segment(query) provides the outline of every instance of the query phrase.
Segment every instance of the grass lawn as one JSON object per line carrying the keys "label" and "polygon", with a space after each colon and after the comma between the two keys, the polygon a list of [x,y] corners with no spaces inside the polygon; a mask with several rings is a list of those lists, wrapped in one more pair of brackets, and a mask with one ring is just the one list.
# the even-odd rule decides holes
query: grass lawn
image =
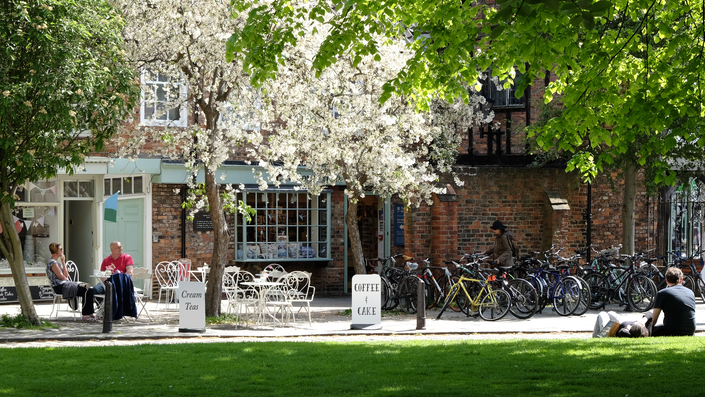
{"label": "grass lawn", "polygon": [[0,396],[165,396],[413,396],[698,396],[705,395],[703,372],[705,368],[705,337],[682,337],[678,338],[609,339],[368,342],[320,342],[221,343],[100,347],[32,348],[0,349]]}

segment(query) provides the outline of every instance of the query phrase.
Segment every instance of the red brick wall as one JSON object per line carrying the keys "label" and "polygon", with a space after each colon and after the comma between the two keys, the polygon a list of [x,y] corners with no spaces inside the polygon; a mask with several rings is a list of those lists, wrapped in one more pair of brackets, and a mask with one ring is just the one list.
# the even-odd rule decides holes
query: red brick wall
{"label": "red brick wall", "polygon": [[430,243],[432,236],[431,224],[432,225],[430,208],[424,204],[417,208],[413,207],[406,209],[404,220],[404,233],[405,239],[404,254],[411,257],[424,259],[431,256]]}
{"label": "red brick wall", "polygon": [[457,256],[458,238],[458,200],[456,194],[447,194],[440,196],[434,196],[431,211],[431,249],[432,265],[437,266],[441,266],[444,260],[448,260]]}
{"label": "red brick wall", "polygon": [[[181,224],[182,214],[180,194],[175,193],[174,189],[184,189],[185,185],[159,184],[152,184],[153,193],[152,200],[153,233],[158,236],[158,242],[152,244],[152,268],[161,261],[172,261],[181,257],[182,247],[182,231]],[[312,285],[316,287],[316,293],[323,295],[338,295],[343,293],[343,280],[344,274],[343,263],[344,249],[343,245],[344,225],[343,188],[336,188],[332,194],[331,217],[331,262],[287,262],[282,264],[288,270],[300,270],[312,272]],[[192,267],[201,267],[204,262],[211,263],[211,257],[213,246],[213,237],[212,232],[193,232],[193,222],[187,220],[185,225],[186,237],[186,257],[192,261]],[[232,263],[256,274],[269,263],[265,262],[251,263]],[[234,236],[229,243],[228,254],[229,261],[233,261],[235,249]],[[234,223],[233,215],[228,215],[227,219],[230,229]],[[159,287],[155,278],[154,282],[155,294]]]}
{"label": "red brick wall", "polygon": [[[454,241],[452,234],[437,233],[445,227],[453,228],[452,211],[422,207],[408,211],[405,220],[405,253],[416,258],[434,256],[437,261],[457,259],[460,253],[482,252],[489,249],[494,238],[489,226],[498,218],[512,231],[522,255],[554,245],[567,248],[562,252],[566,255],[586,246],[586,227],[587,185],[581,182],[577,175],[560,169],[481,167],[458,167],[461,179],[465,181],[465,186],[456,188],[457,198],[457,244],[455,250],[436,249]],[[593,217],[592,244],[599,249],[619,244],[621,240],[621,227],[622,184],[618,182],[613,185],[605,178],[600,178],[592,185],[592,199]],[[643,191],[638,196],[636,208],[636,219],[637,251],[652,248],[655,243],[654,199],[649,199]],[[570,210],[553,212],[547,204],[547,191],[556,191],[569,202]],[[445,213],[445,217],[433,215]]]}

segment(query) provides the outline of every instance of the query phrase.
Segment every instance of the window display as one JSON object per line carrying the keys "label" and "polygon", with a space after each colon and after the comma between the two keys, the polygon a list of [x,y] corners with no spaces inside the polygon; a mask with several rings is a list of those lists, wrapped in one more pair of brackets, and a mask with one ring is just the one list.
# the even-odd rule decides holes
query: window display
{"label": "window display", "polygon": [[329,231],[330,193],[325,192],[318,196],[309,196],[305,193],[294,191],[262,192],[258,191],[254,192],[247,191],[239,194],[243,201],[256,210],[256,216],[248,223],[241,217],[236,217],[236,261],[295,260],[329,260]]}

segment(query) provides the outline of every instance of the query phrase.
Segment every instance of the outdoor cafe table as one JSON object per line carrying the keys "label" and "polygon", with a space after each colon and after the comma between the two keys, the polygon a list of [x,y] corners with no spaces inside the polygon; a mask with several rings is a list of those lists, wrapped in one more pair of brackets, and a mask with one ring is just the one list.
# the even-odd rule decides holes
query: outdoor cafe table
{"label": "outdoor cafe table", "polygon": [[258,297],[256,307],[256,313],[257,319],[256,324],[260,325],[266,320],[266,316],[271,317],[275,323],[280,321],[271,313],[269,311],[267,307],[268,297],[276,288],[283,286],[282,283],[274,281],[255,281],[251,282],[242,282],[241,285],[252,287],[258,289]]}
{"label": "outdoor cafe table", "polygon": [[[97,279],[97,285],[105,285],[103,280],[107,280],[112,275],[112,271],[103,271],[95,270],[91,277]],[[99,313],[102,317],[104,308],[105,300],[105,294],[98,294],[98,297],[102,297],[96,309],[96,313]]]}
{"label": "outdoor cafe table", "polygon": [[189,274],[195,277],[198,282],[206,283],[206,277],[210,270],[209,267],[205,266],[204,267],[200,267],[195,270],[189,270]]}

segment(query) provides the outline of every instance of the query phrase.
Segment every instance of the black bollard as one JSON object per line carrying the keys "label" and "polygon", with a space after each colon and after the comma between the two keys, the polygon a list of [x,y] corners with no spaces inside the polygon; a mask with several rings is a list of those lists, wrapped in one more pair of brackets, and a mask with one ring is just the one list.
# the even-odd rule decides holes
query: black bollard
{"label": "black bollard", "polygon": [[419,278],[417,286],[417,300],[416,304],[417,308],[417,330],[425,330],[425,284],[423,279]]}
{"label": "black bollard", "polygon": [[113,284],[109,281],[105,281],[105,298],[103,309],[103,333],[108,333],[112,332],[113,318],[112,314],[113,300]]}

